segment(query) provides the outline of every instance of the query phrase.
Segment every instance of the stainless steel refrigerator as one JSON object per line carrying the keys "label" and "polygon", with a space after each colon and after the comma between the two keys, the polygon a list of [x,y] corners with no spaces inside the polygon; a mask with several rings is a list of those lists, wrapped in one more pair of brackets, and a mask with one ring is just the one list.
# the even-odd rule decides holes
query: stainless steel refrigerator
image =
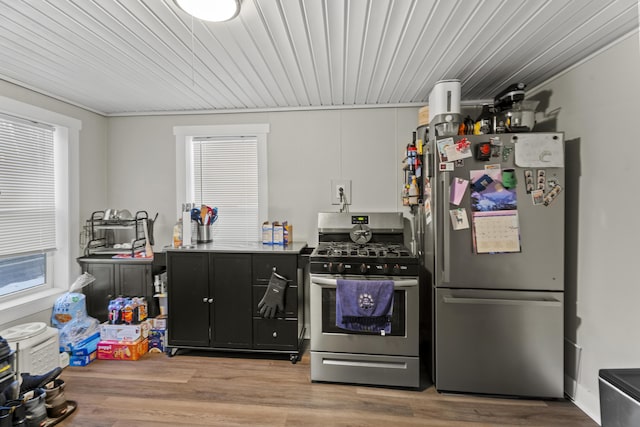
{"label": "stainless steel refrigerator", "polygon": [[563,398],[564,214],[564,142],[562,133],[523,133],[509,134],[437,137],[424,145],[423,184],[423,246],[425,266],[430,273],[433,296],[433,379],[437,391],[548,398]]}

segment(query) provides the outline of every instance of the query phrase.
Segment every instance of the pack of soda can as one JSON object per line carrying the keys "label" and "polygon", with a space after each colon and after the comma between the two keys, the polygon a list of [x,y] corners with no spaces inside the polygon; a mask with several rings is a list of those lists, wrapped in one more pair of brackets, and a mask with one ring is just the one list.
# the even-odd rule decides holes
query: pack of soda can
{"label": "pack of soda can", "polygon": [[147,319],[148,307],[147,302],[145,297],[119,297],[114,299],[110,300],[108,307],[109,316],[108,321],[109,324],[138,324]]}

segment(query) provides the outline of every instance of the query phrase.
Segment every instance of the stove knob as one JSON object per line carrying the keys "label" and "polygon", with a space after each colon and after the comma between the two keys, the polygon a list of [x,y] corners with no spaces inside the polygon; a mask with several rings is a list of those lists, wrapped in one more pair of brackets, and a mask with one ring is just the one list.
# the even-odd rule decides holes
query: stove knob
{"label": "stove knob", "polygon": [[385,263],[382,267],[382,273],[386,275],[387,274],[389,273],[389,268],[388,264]]}
{"label": "stove knob", "polygon": [[329,263],[328,263],[327,267],[327,271],[328,273],[332,273],[333,271],[333,263],[331,262]]}
{"label": "stove knob", "polygon": [[395,264],[393,267],[393,271],[392,269],[394,275],[395,275],[399,274],[401,270],[399,264]]}
{"label": "stove knob", "polygon": [[365,274],[367,273],[368,269],[367,270],[367,265],[363,263],[364,264],[361,264],[359,269],[360,273]]}
{"label": "stove knob", "polygon": [[339,263],[337,267],[337,272],[341,274],[345,272],[345,267],[344,263]]}

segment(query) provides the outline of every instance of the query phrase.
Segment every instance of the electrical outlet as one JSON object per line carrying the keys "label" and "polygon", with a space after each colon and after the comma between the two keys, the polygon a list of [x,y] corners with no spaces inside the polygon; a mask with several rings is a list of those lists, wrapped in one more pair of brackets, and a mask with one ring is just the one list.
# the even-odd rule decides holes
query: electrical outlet
{"label": "electrical outlet", "polygon": [[[339,205],[343,203],[350,205],[351,203],[351,180],[341,179],[335,179],[331,181],[331,203],[334,205]],[[343,191],[343,196],[344,200],[341,198],[340,189],[344,190]]]}

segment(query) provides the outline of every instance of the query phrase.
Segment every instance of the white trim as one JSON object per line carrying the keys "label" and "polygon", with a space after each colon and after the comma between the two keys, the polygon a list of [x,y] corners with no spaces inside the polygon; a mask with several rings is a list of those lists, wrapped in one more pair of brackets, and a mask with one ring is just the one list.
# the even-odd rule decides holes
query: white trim
{"label": "white trim", "polygon": [[576,406],[597,423],[600,424],[600,413],[599,390],[589,390],[579,383],[578,384],[576,390],[576,397],[573,402]]}
{"label": "white trim", "polygon": [[[144,112],[104,113],[105,116],[110,117],[152,116],[179,115],[198,115],[260,113],[283,112],[311,111],[326,110],[330,111],[339,110],[377,109],[386,108],[420,108],[428,105],[428,100],[421,102],[400,103],[392,104],[373,104],[351,105],[334,105],[312,106],[284,107],[271,107],[247,109],[230,109],[208,110],[191,110]],[[464,100],[460,102],[461,106],[474,106],[481,105],[485,103],[493,103],[493,99],[478,99],[476,100]]]}
{"label": "white trim", "polygon": [[73,118],[38,107],[9,98],[0,95],[0,112],[13,116],[31,119],[38,122],[42,122],[54,126],[62,126],[70,128],[70,130],[79,132],[83,126],[80,120]]}
{"label": "white trim", "polygon": [[57,288],[52,288],[5,301],[0,304],[0,325],[8,324],[22,318],[44,311],[51,310],[57,298],[65,292],[61,289]]}
{"label": "white trim", "polygon": [[232,124],[230,125],[213,125],[191,126],[175,126],[173,129],[174,135],[183,137],[216,136],[239,136],[244,135],[255,136],[259,136],[259,134],[266,134],[270,132],[270,124]]}
{"label": "white trim", "polygon": [[107,115],[103,112],[99,111],[80,103],[73,101],[61,96],[23,82],[3,74],[0,74],[0,79],[4,80],[10,83],[23,88],[27,89],[36,93],[44,95],[51,98],[68,104],[103,116]]}

